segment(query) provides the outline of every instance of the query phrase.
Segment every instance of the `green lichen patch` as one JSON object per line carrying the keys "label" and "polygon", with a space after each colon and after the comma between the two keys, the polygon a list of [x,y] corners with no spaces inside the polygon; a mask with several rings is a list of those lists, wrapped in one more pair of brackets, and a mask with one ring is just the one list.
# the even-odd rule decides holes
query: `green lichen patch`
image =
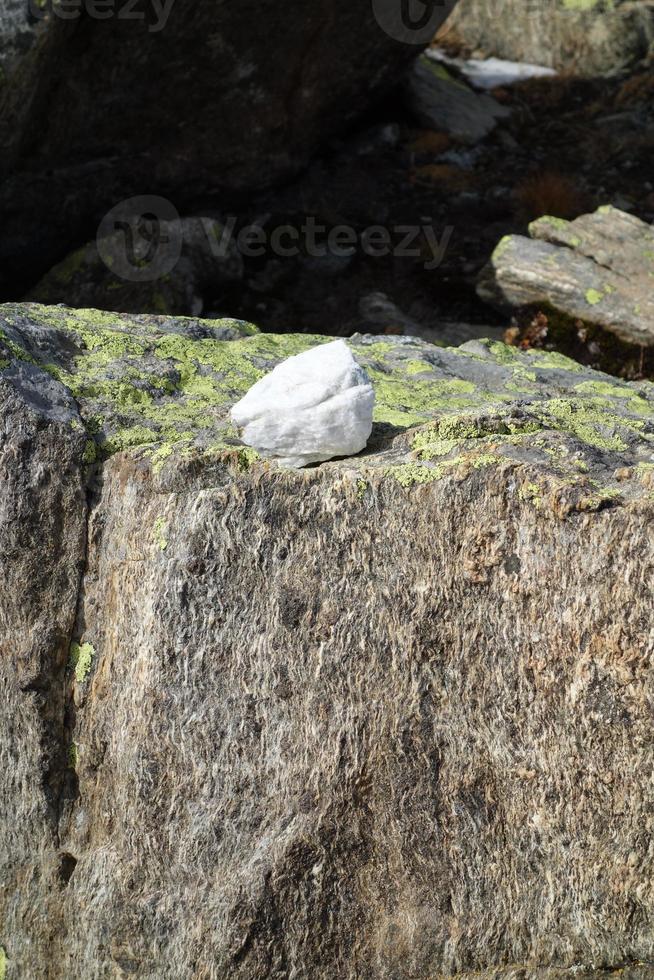
{"label": "green lichen patch", "polygon": [[542,488],[538,483],[532,482],[526,482],[518,489],[518,496],[520,500],[529,502],[538,507],[541,505],[543,492]]}
{"label": "green lichen patch", "polygon": [[[564,480],[579,481],[651,459],[654,436],[654,385],[626,383],[595,372],[554,351],[517,349],[494,341],[474,341],[462,349],[440,348],[414,337],[356,337],[347,342],[368,373],[376,392],[373,436],[368,454],[348,465],[379,467],[406,486],[432,482],[456,471],[467,474],[501,460],[530,463]],[[75,397],[88,436],[83,460],[90,465],[120,452],[149,462],[154,473],[166,481],[178,466],[224,465],[235,477],[261,464],[255,451],[242,445],[229,416],[230,407],[259,379],[285,358],[333,340],[323,336],[262,334],[236,321],[203,321],[164,317],[132,317],[101,312],[27,306],[0,307],[0,354],[10,362],[19,351],[63,383]]]}
{"label": "green lichen patch", "polygon": [[162,517],[158,517],[154,523],[153,532],[153,539],[157,548],[162,551],[166,550],[168,546],[168,525],[166,519]]}
{"label": "green lichen patch", "polygon": [[6,953],[4,947],[0,946],[0,980],[6,980],[7,972],[7,958]]}
{"label": "green lichen patch", "polygon": [[92,439],[87,439],[82,457],[84,464],[91,465],[96,462],[97,456],[97,447],[95,441]]}
{"label": "green lichen patch", "polygon": [[566,432],[590,446],[608,451],[616,452],[625,451],[628,447],[630,433],[639,432],[645,427],[643,421],[613,413],[601,399],[589,398],[584,400],[568,398],[553,398],[540,404],[534,411],[548,427]]}
{"label": "green lichen patch", "polygon": [[69,656],[69,663],[74,672],[76,681],[80,684],[84,683],[90,673],[95,654],[95,650],[92,644],[87,642],[81,645],[75,642],[71,644]]}
{"label": "green lichen patch", "polygon": [[387,476],[392,478],[402,486],[408,488],[412,486],[430,483],[440,480],[456,471],[464,473],[493,466],[503,461],[503,457],[495,453],[489,452],[472,452],[454,457],[435,464],[428,462],[418,462],[395,465],[390,467],[385,471]]}
{"label": "green lichen patch", "polygon": [[507,444],[518,441],[520,436],[539,431],[543,426],[535,419],[512,417],[510,413],[504,415],[470,414],[464,413],[460,415],[446,415],[427,425],[422,427],[412,440],[411,447],[420,459],[426,460],[449,455],[462,443],[467,443],[471,440],[484,440]]}

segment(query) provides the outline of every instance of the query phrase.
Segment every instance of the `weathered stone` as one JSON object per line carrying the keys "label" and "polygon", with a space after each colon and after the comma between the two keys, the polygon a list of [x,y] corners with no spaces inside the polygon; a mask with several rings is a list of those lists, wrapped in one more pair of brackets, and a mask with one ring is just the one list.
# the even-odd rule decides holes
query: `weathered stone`
{"label": "weathered stone", "polygon": [[[27,420],[65,441],[81,437],[73,422],[50,420],[51,404],[69,405],[72,393],[98,459],[87,444],[88,540],[75,629],[69,612],[63,632],[75,644],[62,695],[66,707],[57,758],[74,767],[74,800],[58,794],[56,854],[68,855],[58,889],[26,872],[4,891],[13,916],[1,925],[9,975],[52,978],[309,977],[431,978],[451,973],[505,980],[598,980],[609,967],[623,967],[630,980],[645,980],[654,958],[652,683],[654,385],[619,382],[554,354],[473,341],[460,350],[436,348],[416,338],[356,337],[349,342],[377,388],[376,426],[365,454],[302,472],[280,472],[243,449],[230,431],[228,411],[240,394],[282,358],[331,338],[260,335],[245,325],[19,306],[0,308],[2,383],[22,414],[1,447],[10,467]],[[71,441],[71,472],[39,442],[30,440],[36,507],[22,502],[26,539],[8,550],[43,557],[43,568],[71,569],[82,553],[79,444]],[[21,820],[0,825],[15,866],[47,866],[42,828]],[[2,712],[1,750],[37,760],[45,752],[40,734],[15,708]],[[52,584],[22,612],[16,578],[7,592],[23,635],[28,622],[56,623]],[[41,774],[27,771],[17,793],[15,767],[4,765],[0,795],[13,808],[41,797]],[[59,514],[73,544],[59,565],[36,536],[39,525]],[[14,380],[27,370],[43,380],[43,417]],[[57,488],[79,503],[46,507]],[[58,679],[60,656],[42,661],[53,666],[43,685]]]}
{"label": "weathered stone", "polygon": [[499,120],[510,115],[510,110],[496,101],[492,96],[475,92],[463,82],[457,79],[441,64],[423,55],[415,63],[407,80],[407,99],[409,107],[422,126],[445,132],[464,142],[474,144],[488,136],[495,128]]}
{"label": "weathered stone", "polygon": [[82,459],[87,438],[74,401],[66,389],[30,364],[12,358],[11,363],[4,359],[0,379],[0,672],[2,707],[0,714],[0,798],[0,947],[6,947],[8,960],[7,978],[26,977],[43,980],[51,976],[52,935],[63,936],[62,897],[68,859],[58,835],[59,816],[65,800],[76,798],[75,773],[68,769],[65,729],[66,706],[64,672],[75,621],[85,549],[86,507]]}
{"label": "weathered stone", "polygon": [[521,236],[508,236],[501,241],[480,277],[478,292],[481,298],[502,309],[539,308],[550,309],[568,319],[599,327],[629,345],[654,346],[654,300],[652,296],[652,277],[654,273],[654,229],[633,216],[608,206],[570,222],[558,218],[544,217],[532,223],[529,228],[531,240]]}
{"label": "weathered stone", "polygon": [[485,53],[522,62],[526,61],[590,76],[629,68],[648,53],[654,41],[654,4],[648,0],[541,0],[537,3],[527,3],[523,0],[504,0],[500,12],[494,0],[462,0],[448,22],[448,33],[456,35],[470,47],[482,49]]}

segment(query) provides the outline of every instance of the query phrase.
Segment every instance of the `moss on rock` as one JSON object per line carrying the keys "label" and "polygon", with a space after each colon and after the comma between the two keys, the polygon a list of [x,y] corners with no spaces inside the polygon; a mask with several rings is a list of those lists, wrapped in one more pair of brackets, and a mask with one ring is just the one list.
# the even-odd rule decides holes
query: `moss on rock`
{"label": "moss on rock", "polygon": [[[592,479],[612,488],[607,472],[651,461],[654,436],[654,385],[622,382],[590,370],[558,353],[518,350],[496,342],[475,341],[459,349],[438,348],[419,339],[354,336],[348,343],[368,372],[376,391],[374,450],[349,463],[359,469],[376,469],[407,486],[431,482],[457,472],[469,472],[504,459],[539,466],[596,494]],[[258,462],[257,453],[242,445],[228,415],[231,405],[281,360],[332,339],[323,336],[261,334],[253,326],[232,320],[204,321],[181,318],[124,315],[30,305],[11,305],[0,308],[0,354],[8,372],[15,358],[27,359],[52,374],[73,394],[88,432],[85,463],[126,452],[148,459],[156,475],[177,458],[232,461],[242,472]],[[396,439],[405,431],[410,436],[401,443]]]}

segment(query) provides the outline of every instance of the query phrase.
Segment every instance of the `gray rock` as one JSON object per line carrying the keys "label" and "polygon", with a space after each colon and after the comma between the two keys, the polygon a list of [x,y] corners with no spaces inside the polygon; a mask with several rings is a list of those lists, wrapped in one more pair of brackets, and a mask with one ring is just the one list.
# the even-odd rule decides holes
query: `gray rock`
{"label": "gray rock", "polygon": [[[654,385],[620,382],[554,354],[475,340],[462,350],[436,348],[416,338],[356,337],[349,342],[377,388],[376,427],[366,454],[300,473],[275,471],[244,450],[229,432],[228,409],[253,380],[286,356],[331,338],[261,335],[244,326],[27,306],[0,307],[0,431],[3,690],[10,692],[1,713],[0,917],[8,978],[177,980],[188,977],[426,980],[442,974],[498,980],[600,980],[612,966],[631,980],[646,980],[654,960],[651,834],[654,739],[652,732]],[[41,413],[12,381],[27,357],[43,375],[46,409]],[[80,422],[58,421],[47,406],[68,398],[54,383],[75,396]]]}
{"label": "gray rock", "polygon": [[576,3],[565,0],[541,0],[537,3],[526,3],[522,0],[504,0],[499,17],[497,4],[490,0],[463,0],[448,22],[448,32],[457,36],[473,49],[482,49],[485,54],[522,62],[529,62],[591,76],[628,68],[647,55],[654,41],[654,4],[649,0],[594,0]]}
{"label": "gray rock", "polygon": [[633,216],[608,206],[569,222],[557,218],[542,217],[530,225],[531,240],[520,236],[508,236],[501,241],[480,277],[477,290],[481,298],[502,309],[529,307],[549,309],[569,320],[591,325],[615,336],[626,345],[654,346],[654,300],[652,296],[652,276],[654,272],[654,229]]}
{"label": "gray rock", "polygon": [[473,144],[482,140],[494,130],[499,120],[510,115],[510,109],[501,105],[490,95],[475,92],[462,81],[457,79],[441,64],[422,55],[415,63],[409,75],[406,89],[408,106],[422,126],[447,133],[464,142]]}

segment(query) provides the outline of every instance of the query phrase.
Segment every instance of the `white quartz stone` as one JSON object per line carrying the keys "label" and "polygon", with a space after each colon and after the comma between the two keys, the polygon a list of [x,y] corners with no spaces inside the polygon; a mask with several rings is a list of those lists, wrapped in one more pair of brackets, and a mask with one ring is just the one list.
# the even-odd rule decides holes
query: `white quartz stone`
{"label": "white quartz stone", "polygon": [[365,448],[371,433],[375,393],[365,371],[355,360],[345,341],[339,340],[309,350],[286,360],[257,382],[231,410],[232,420],[240,430],[243,442],[257,450],[262,457],[274,459],[286,467],[297,468],[336,457],[356,454]]}

